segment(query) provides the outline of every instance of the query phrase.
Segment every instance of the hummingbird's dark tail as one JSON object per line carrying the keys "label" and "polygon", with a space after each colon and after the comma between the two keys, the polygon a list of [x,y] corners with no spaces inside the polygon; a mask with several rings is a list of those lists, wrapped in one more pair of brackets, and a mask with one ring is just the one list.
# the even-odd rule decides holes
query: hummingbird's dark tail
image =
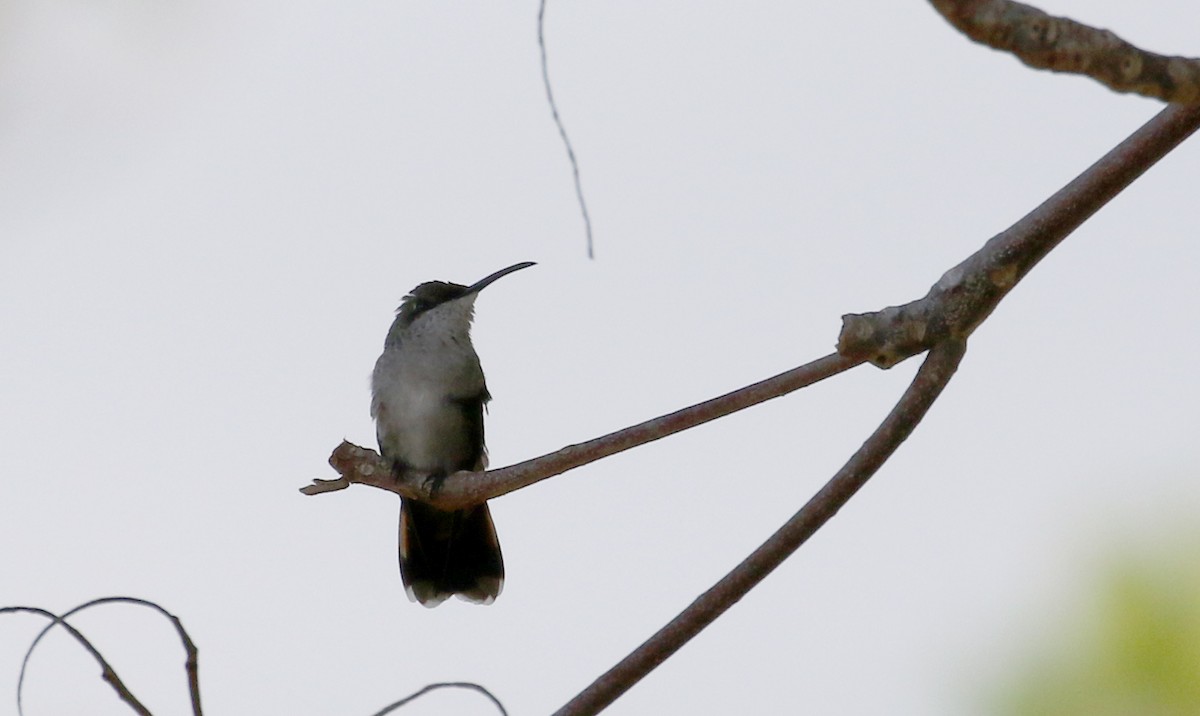
{"label": "hummingbird's dark tail", "polygon": [[409,597],[427,607],[436,606],[454,594],[470,602],[489,604],[500,594],[504,578],[502,555],[488,506],[484,504],[458,511],[441,511],[423,503],[401,498],[399,530],[399,559],[402,578]]}

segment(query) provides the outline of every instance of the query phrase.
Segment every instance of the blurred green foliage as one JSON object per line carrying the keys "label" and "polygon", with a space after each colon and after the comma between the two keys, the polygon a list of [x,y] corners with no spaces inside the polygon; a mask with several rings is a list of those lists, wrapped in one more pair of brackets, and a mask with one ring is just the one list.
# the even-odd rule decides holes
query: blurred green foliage
{"label": "blurred green foliage", "polygon": [[998,713],[1013,716],[1200,716],[1200,544],[1189,539],[1188,548],[1141,555],[1126,554],[1111,562],[1093,594],[1082,599],[1071,624],[1060,624],[1043,636],[1048,646],[1029,658],[999,700]]}

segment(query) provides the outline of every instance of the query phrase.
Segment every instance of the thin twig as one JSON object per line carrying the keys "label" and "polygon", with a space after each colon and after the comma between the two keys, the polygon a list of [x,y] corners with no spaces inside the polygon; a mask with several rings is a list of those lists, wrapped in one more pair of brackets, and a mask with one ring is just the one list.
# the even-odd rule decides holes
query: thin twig
{"label": "thin twig", "polygon": [[[52,620],[55,624],[59,624],[71,634],[93,657],[102,668],[102,677],[133,710],[141,716],[152,716],[150,711],[140,702],[126,686],[109,663],[82,633],[53,613],[43,609],[35,607],[14,606],[0,608],[0,614],[7,613],[31,613],[40,615]],[[23,714],[23,708],[20,688],[18,688],[17,699],[18,714]]]}
{"label": "thin twig", "polygon": [[1187,103],[1200,101],[1200,59],[1161,55],[1140,49],[1107,30],[1098,29],[1064,17],[1052,16],[1035,7],[1008,0],[931,0],[931,4],[947,21],[972,40],[1012,54],[1025,64],[1035,68],[1089,76],[1115,91],[1138,94],[1172,102]]}
{"label": "thin twig", "polygon": [[173,623],[185,649],[185,672],[187,676],[191,703],[194,716],[202,716],[198,678],[198,650],[180,620],[155,602],[134,597],[119,597],[99,598],[82,604],[70,610],[42,629],[29,646],[22,662],[18,683],[18,703],[20,704],[25,676],[28,664],[34,650],[42,639],[54,626],[61,624],[65,627],[69,626],[65,620],[78,613],[95,606],[116,603],[127,603],[151,608],[167,618]]}
{"label": "thin twig", "polygon": [[565,447],[555,452],[504,468],[481,473],[460,472],[446,477],[434,494],[421,473],[408,472],[398,478],[393,475],[390,465],[372,450],[344,442],[330,456],[330,464],[343,476],[337,480],[314,480],[314,484],[300,490],[310,495],[343,489],[354,483],[369,485],[428,503],[442,509],[459,509],[505,494],[594,461],[702,424],[810,385],[860,364],[863,360],[847,358],[833,354],[727,394],[583,443]]}
{"label": "thin twig", "polygon": [[792,554],[839,510],[875,473],[911,433],[938,397],[956,370],[965,352],[965,341],[946,341],[930,352],[913,381],[884,421],[841,469],[790,519],[753,553],[658,632],[556,712],[556,716],[579,716],[598,713],[670,656],[739,600]]}
{"label": "thin twig", "polygon": [[372,716],[385,716],[400,707],[432,691],[443,688],[461,688],[475,690],[483,694],[492,701],[502,716],[507,716],[507,712],[499,699],[483,686],[472,682],[442,682],[428,685],[408,696],[391,704]]}
{"label": "thin twig", "polygon": [[537,31],[542,73],[548,103],[551,110],[553,119],[563,142],[572,171],[575,189],[585,228],[587,253],[589,259],[594,259],[592,228],[582,187],[578,163],[572,145],[559,114],[548,71],[547,53],[544,36],[544,17],[546,6],[546,0],[541,0],[537,20]]}

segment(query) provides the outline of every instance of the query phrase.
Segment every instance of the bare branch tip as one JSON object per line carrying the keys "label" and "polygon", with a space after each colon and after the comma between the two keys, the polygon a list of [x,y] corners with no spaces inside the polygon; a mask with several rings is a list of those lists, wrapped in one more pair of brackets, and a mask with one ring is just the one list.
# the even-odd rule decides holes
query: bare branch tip
{"label": "bare branch tip", "polygon": [[311,485],[300,488],[300,492],[306,495],[314,495],[337,491],[348,488],[351,484],[350,480],[344,477],[331,480],[326,480],[317,478],[313,478]]}

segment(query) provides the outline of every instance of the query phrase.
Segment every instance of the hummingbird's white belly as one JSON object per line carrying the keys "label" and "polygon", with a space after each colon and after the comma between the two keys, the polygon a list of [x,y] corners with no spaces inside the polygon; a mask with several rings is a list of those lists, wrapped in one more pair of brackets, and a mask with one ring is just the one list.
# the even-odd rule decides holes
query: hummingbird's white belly
{"label": "hummingbird's white belly", "polygon": [[442,391],[405,387],[394,392],[383,405],[388,417],[388,436],[395,455],[402,456],[404,461],[416,469],[448,473],[460,469],[463,461],[467,459],[470,448],[466,437],[470,432],[461,407]]}

